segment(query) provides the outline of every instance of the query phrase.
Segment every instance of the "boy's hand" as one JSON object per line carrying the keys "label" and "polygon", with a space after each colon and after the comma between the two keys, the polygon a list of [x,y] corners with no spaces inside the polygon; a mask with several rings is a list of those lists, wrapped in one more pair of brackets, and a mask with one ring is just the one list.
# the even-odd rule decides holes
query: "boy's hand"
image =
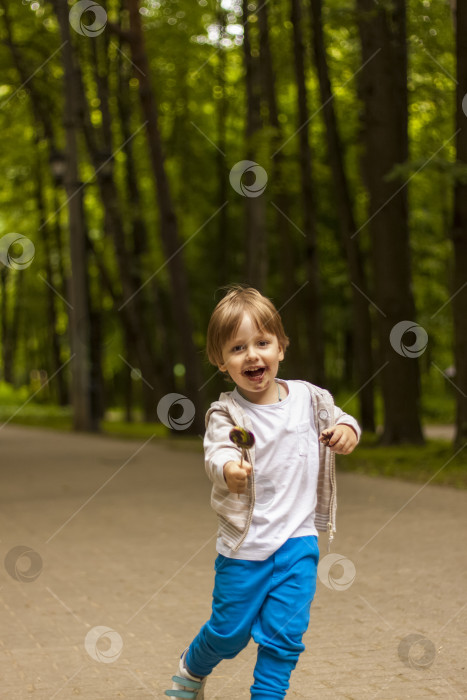
{"label": "boy's hand", "polygon": [[355,432],[351,426],[344,424],[337,424],[328,429],[323,431],[319,437],[319,441],[326,445],[334,452],[345,455],[351,453],[357,444],[358,440]]}
{"label": "boy's hand", "polygon": [[223,470],[224,474],[224,478],[230,491],[230,492],[238,494],[244,492],[247,486],[248,476],[251,474],[252,468],[248,462],[244,461],[241,467],[239,462],[229,461],[224,466]]}

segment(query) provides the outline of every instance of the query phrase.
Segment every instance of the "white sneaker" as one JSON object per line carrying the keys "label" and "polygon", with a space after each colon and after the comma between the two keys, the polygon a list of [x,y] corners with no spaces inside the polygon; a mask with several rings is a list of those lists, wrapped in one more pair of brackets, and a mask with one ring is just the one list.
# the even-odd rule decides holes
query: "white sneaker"
{"label": "white sneaker", "polygon": [[164,694],[170,697],[183,698],[187,700],[204,700],[204,688],[208,677],[197,677],[189,673],[185,664],[185,660],[188,648],[182,654],[179,665],[178,675],[172,676],[173,684],[171,690],[166,690]]}

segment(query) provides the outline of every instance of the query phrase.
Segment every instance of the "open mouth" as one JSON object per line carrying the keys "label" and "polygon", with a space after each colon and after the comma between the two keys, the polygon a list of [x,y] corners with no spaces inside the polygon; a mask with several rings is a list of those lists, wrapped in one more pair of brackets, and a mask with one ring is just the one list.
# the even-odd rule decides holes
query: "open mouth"
{"label": "open mouth", "polygon": [[256,368],[252,368],[244,371],[243,374],[247,377],[251,379],[261,379],[264,375],[266,368],[264,367],[258,367]]}

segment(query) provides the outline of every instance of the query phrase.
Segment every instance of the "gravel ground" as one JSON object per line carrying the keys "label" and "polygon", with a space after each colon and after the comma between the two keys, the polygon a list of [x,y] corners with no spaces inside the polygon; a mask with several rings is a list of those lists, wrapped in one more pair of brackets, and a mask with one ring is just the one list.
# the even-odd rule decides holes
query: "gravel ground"
{"label": "gravel ground", "polygon": [[[32,697],[63,700],[81,697],[88,700],[162,698],[181,652],[209,616],[214,572],[216,518],[209,505],[210,486],[199,454],[160,446],[153,441],[140,443],[98,436],[76,435],[9,425],[1,429],[0,535],[3,564],[0,577],[1,620],[0,659],[0,696],[9,700]],[[408,698],[466,698],[467,607],[465,530],[467,518],[467,491],[340,473],[337,535],[332,551],[341,558],[335,563],[327,557],[324,537],[320,537],[321,557],[320,578],[305,640],[306,648],[292,677],[288,698],[331,700],[396,700]],[[256,650],[253,641],[236,659],[219,664],[208,681],[205,700],[245,700],[249,695]]]}

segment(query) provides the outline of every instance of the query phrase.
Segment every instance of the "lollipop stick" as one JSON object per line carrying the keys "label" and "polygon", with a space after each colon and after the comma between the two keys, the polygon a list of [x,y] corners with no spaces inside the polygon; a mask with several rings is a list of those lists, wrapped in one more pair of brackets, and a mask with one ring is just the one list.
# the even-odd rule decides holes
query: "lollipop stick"
{"label": "lollipop stick", "polygon": [[[242,447],[241,454],[241,458],[240,467],[243,467],[243,462],[244,452],[245,448]],[[240,493],[237,493],[237,499],[241,498],[240,497]]]}

